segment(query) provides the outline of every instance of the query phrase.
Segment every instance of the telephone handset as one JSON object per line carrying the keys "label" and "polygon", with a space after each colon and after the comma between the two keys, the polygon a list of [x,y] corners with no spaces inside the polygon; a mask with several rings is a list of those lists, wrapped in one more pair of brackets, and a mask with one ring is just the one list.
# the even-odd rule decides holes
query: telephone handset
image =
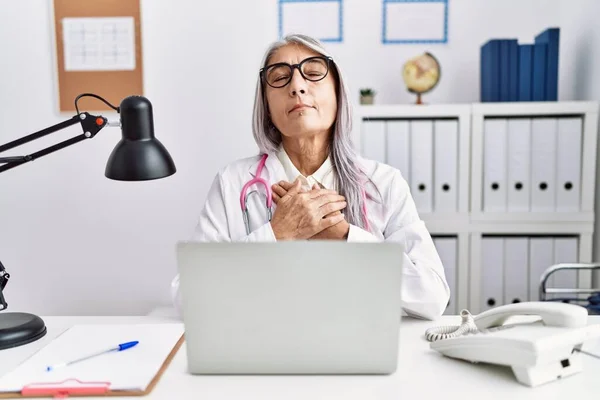
{"label": "telephone handset", "polygon": [[554,302],[525,302],[501,306],[488,310],[474,317],[466,310],[462,310],[461,314],[462,320],[461,326],[457,327],[444,327],[427,329],[426,336],[429,341],[435,341],[459,336],[468,333],[472,333],[504,325],[512,316],[522,316],[535,315],[540,316],[544,325],[549,326],[577,328],[587,325],[588,314],[587,310],[583,307],[570,304]]}
{"label": "telephone handset", "polygon": [[[553,302],[525,302],[496,307],[473,317],[466,309],[461,312],[462,322],[461,326],[446,326],[427,329],[425,336],[431,342],[430,347],[446,356],[469,361],[510,366],[519,382],[529,386],[535,386],[580,372],[582,367],[579,350],[588,339],[600,337],[600,325],[588,325],[588,313],[587,308],[572,304]],[[525,323],[510,323],[510,318],[518,316],[537,316],[541,318]]]}
{"label": "telephone handset", "polygon": [[586,308],[579,306],[565,303],[553,302],[525,302],[521,303],[511,304],[488,310],[480,314],[475,317],[475,323],[479,329],[492,327],[504,324],[509,317],[516,315],[539,315],[546,326],[550,326],[574,328],[582,327],[587,325],[588,316],[588,312]]}

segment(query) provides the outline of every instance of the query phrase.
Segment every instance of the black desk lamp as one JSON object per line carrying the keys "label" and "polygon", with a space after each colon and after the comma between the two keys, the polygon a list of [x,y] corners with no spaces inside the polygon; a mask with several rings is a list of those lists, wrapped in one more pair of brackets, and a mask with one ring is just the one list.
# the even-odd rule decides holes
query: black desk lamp
{"label": "black desk lamp", "polygon": [[[110,155],[105,170],[105,176],[110,179],[124,181],[143,181],[163,178],[174,174],[176,170],[173,160],[164,146],[155,138],[154,131],[152,106],[147,98],[140,96],[129,96],[122,100],[119,107],[115,107],[99,96],[87,92],[78,96],[75,100],[76,115],[68,120],[0,146],[0,153],[37,139],[80,122],[83,130],[82,134],[26,156],[0,157],[0,173],[79,142],[93,137],[107,125],[112,125],[105,117],[92,115],[86,112],[80,113],[77,103],[80,98],[87,96],[99,99],[120,114],[120,124],[122,137]],[[0,313],[0,350],[26,344],[37,340],[46,334],[46,326],[41,318],[33,314],[12,312],[10,313]],[[2,292],[10,277],[0,262],[0,312],[8,307]]]}

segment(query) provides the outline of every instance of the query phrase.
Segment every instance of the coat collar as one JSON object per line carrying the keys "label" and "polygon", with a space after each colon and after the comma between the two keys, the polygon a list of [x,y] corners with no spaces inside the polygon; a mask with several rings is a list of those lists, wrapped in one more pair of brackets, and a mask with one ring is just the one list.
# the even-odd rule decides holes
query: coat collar
{"label": "coat collar", "polygon": [[[285,176],[285,172],[280,162],[277,158],[276,153],[272,152],[268,152],[267,155],[268,156],[265,162],[265,166],[261,175],[262,178],[266,178],[267,176],[264,171],[266,170],[269,178],[274,177],[281,176],[281,177]],[[256,178],[256,172],[260,162],[264,153],[260,153],[257,157],[250,165],[248,172],[252,177]]]}
{"label": "coat collar", "polygon": [[[296,167],[291,160],[284,148],[280,145],[278,152],[276,153],[277,157],[283,168],[287,182],[294,182],[299,177],[303,177],[306,185],[309,182],[316,181],[323,187],[331,189],[335,188],[335,179],[333,175],[333,167],[329,155],[321,166],[309,177],[304,176]],[[312,187],[312,184],[308,185]]]}
{"label": "coat collar", "polygon": [[[284,168],[277,156],[277,152],[267,152],[268,157],[265,162],[265,166],[261,175],[262,178],[267,179],[271,179],[275,181],[283,179],[286,179],[286,173]],[[377,163],[371,160],[365,159],[359,156],[357,160],[363,172],[371,179],[377,168]],[[256,178],[256,171],[264,153],[260,153],[250,165],[248,172],[252,177]],[[268,175],[264,174],[264,170],[267,170]]]}

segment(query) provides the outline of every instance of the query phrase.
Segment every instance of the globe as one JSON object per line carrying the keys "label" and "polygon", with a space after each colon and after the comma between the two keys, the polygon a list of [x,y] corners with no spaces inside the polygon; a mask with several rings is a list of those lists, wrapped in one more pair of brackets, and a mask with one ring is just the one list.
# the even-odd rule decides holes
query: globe
{"label": "globe", "polygon": [[425,52],[425,53],[410,59],[404,64],[402,73],[404,81],[409,92],[417,94],[417,104],[422,104],[421,95],[430,91],[436,86],[439,81],[441,72],[440,65],[436,58],[430,52]]}

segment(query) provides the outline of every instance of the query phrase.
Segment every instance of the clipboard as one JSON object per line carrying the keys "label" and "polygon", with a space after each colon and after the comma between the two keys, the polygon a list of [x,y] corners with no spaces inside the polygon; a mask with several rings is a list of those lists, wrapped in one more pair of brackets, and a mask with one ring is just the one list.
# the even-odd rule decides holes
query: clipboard
{"label": "clipboard", "polygon": [[98,396],[114,397],[117,396],[127,397],[132,396],[145,396],[152,392],[152,391],[179,350],[185,340],[185,335],[182,334],[167,356],[157,372],[144,390],[111,390],[111,382],[107,381],[86,381],[75,378],[70,378],[65,380],[44,382],[31,382],[30,384],[24,385],[20,391],[8,392],[0,392],[0,399],[33,398],[60,398]]}

